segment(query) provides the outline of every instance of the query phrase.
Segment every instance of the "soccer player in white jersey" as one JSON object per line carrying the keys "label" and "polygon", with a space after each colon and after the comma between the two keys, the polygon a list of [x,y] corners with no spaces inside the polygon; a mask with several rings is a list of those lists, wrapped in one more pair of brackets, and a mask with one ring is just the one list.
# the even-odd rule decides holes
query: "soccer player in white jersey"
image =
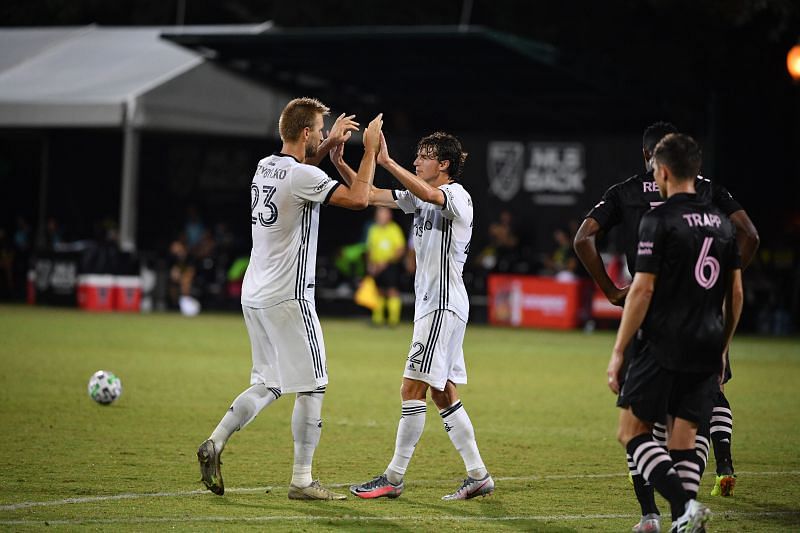
{"label": "soccer player in white jersey", "polygon": [[[401,386],[402,410],[398,428],[394,455],[385,472],[370,481],[349,487],[352,493],[360,498],[399,497],[404,488],[403,477],[425,426],[427,389],[431,388],[431,396],[439,411],[445,430],[464,461],[468,476],[456,491],[444,496],[443,500],[461,500],[491,494],[494,489],[494,482],[481,459],[471,421],[459,398],[456,384],[466,384],[467,377],[462,346],[469,310],[469,302],[462,275],[472,235],[473,207],[471,196],[456,180],[461,172],[466,156],[457,137],[444,133],[435,133],[420,140],[414,162],[415,175],[404,169],[391,158],[384,137],[377,161],[406,187],[405,191],[372,188],[370,204],[400,209],[415,216],[413,235],[417,266],[415,277],[416,298],[413,336]],[[354,172],[341,160],[341,146],[332,150],[332,159],[345,179],[353,179]]]}
{"label": "soccer player in white jersey", "polygon": [[320,151],[326,152],[337,143],[345,142],[358,126],[351,116],[339,116],[328,137],[323,142],[323,117],[329,109],[316,99],[300,98],[290,101],[280,116],[279,130],[283,145],[281,151],[260,160],[251,184],[252,250],[242,289],[242,309],[252,348],[251,386],[237,397],[208,439],[200,446],[197,453],[203,484],[215,494],[222,495],[224,490],[219,458],[231,434],[246,426],[262,410],[285,393],[296,393],[291,425],[294,442],[294,465],[288,495],[289,499],[310,500],[345,499],[345,495],[335,493],[323,487],[311,477],[312,458],[320,438],[322,402],[328,381],[324,342],[314,303],[315,271],[320,203],[357,210],[367,208],[379,148],[382,114],[370,122],[363,137],[364,154],[358,171],[346,188],[306,161],[319,162]]}

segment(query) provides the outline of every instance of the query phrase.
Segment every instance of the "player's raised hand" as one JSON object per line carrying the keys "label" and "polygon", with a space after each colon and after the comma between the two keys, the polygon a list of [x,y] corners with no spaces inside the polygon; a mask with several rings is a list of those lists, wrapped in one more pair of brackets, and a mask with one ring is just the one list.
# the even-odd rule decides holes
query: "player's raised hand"
{"label": "player's raised hand", "polygon": [[333,146],[329,153],[329,156],[334,165],[339,166],[343,161],[344,143],[340,143]]}
{"label": "player's raised hand", "polygon": [[380,113],[370,122],[363,137],[364,146],[366,151],[370,151],[376,153],[380,150],[380,138],[383,122],[382,118],[383,114]]}
{"label": "player's raised hand", "polygon": [[353,120],[356,115],[345,115],[343,112],[335,121],[331,129],[328,137],[329,141],[335,145],[341,144],[347,141],[352,134],[352,131],[358,131],[360,124]]}
{"label": "player's raised hand", "polygon": [[383,166],[387,164],[392,160],[389,154],[388,145],[385,138],[385,135],[381,131],[380,140],[380,150],[378,154],[377,161],[378,164]]}

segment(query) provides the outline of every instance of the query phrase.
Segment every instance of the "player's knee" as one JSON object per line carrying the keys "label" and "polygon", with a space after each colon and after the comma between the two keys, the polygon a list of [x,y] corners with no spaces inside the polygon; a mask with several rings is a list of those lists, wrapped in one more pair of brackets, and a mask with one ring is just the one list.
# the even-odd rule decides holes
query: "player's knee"
{"label": "player's knee", "polygon": [[403,401],[414,400],[425,400],[428,387],[427,383],[421,381],[404,378],[401,388],[401,397]]}

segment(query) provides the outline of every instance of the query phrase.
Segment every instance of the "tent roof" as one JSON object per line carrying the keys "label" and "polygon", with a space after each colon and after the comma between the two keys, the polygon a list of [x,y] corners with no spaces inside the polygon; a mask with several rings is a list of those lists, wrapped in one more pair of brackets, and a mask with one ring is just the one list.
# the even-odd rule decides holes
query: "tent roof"
{"label": "tent roof", "polygon": [[[289,98],[283,94],[211,64],[198,53],[162,39],[163,28],[102,28],[91,26],[80,28],[40,29],[0,29],[0,127],[121,127],[126,121],[141,129],[160,129],[241,135],[266,135],[274,132],[280,110]],[[203,33],[223,32],[244,35],[263,30],[263,25],[202,27]],[[197,26],[186,31],[201,31]]]}

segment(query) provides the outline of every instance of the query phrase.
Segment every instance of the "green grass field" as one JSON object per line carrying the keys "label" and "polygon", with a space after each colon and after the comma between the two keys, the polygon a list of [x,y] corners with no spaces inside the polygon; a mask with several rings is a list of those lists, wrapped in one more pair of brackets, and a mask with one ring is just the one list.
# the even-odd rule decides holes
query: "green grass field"
{"label": "green grass field", "polygon": [[[483,458],[497,482],[497,492],[489,498],[460,502],[442,502],[440,496],[455,489],[463,477],[463,464],[448,439],[433,404],[429,403],[426,429],[407,474],[405,494],[396,500],[325,502],[297,502],[286,499],[292,459],[291,396],[284,396],[229,442],[223,457],[226,495],[220,498],[201,490],[195,453],[236,395],[249,384],[249,344],[241,316],[206,314],[190,320],[175,314],[130,315],[114,314],[93,315],[73,310],[0,306],[0,429],[0,528],[15,530],[43,529],[152,530],[268,529],[274,531],[455,529],[459,530],[628,531],[639,513],[627,476],[624,452],[615,439],[617,412],[605,383],[605,370],[613,333],[526,331],[469,326],[464,346],[471,383],[460,391],[474,424]],[[734,458],[739,477],[734,498],[709,498],[713,477],[713,460],[703,482],[701,497],[716,514],[708,526],[711,531],[800,531],[800,505],[795,485],[800,479],[800,342],[796,339],[739,337],[732,352],[734,377],[727,390],[735,415]],[[382,472],[391,457],[400,410],[399,385],[412,327],[407,323],[394,330],[374,330],[361,320],[322,319],[331,377],[323,411],[325,425],[313,472],[325,484],[343,487]],[[85,392],[89,376],[100,368],[119,374],[125,387],[122,397],[110,408],[95,404]],[[668,516],[668,506],[659,498],[663,516]]]}

